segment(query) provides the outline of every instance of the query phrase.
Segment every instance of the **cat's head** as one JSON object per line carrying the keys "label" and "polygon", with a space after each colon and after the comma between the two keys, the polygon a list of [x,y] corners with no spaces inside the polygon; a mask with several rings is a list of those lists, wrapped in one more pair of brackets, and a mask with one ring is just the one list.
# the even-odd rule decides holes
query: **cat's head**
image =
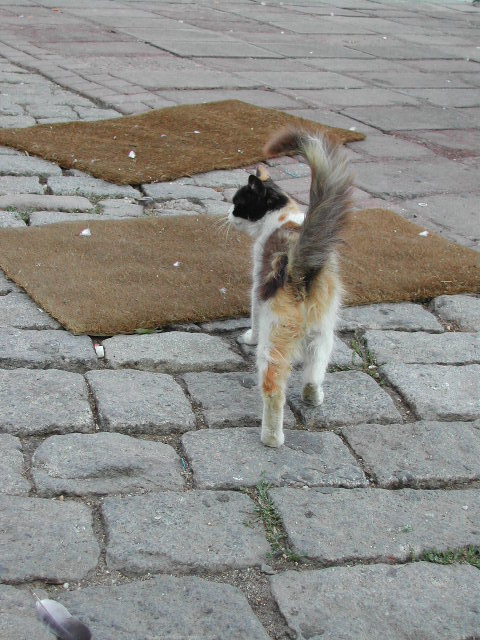
{"label": "cat's head", "polygon": [[257,235],[263,226],[265,220],[269,213],[283,208],[288,203],[289,199],[287,195],[273,182],[265,168],[261,166],[257,169],[256,175],[249,175],[248,184],[240,188],[235,194],[233,198],[233,205],[228,216],[230,222],[236,229],[247,232],[251,235]]}

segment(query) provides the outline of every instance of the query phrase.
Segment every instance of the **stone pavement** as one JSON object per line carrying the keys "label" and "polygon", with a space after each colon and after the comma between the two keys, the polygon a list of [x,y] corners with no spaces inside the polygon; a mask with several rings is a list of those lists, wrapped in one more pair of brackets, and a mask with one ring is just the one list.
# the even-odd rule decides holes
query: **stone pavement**
{"label": "stone pavement", "polygon": [[[35,618],[32,591],[59,600],[90,625],[97,640],[323,638],[456,640],[480,637],[480,571],[467,563],[433,564],[428,559],[447,560],[458,548],[478,559],[480,540],[480,355],[476,335],[480,328],[480,298],[473,295],[443,296],[425,304],[389,304],[343,310],[322,406],[314,410],[301,403],[296,372],[292,377],[286,415],[286,446],[276,451],[259,444],[260,397],[255,382],[253,353],[236,342],[248,319],[183,326],[148,335],[118,336],[103,340],[105,359],[97,358],[91,337],[70,335],[0,273],[0,638],[10,640],[52,637]],[[103,119],[170,105],[236,98],[367,133],[367,139],[348,148],[356,174],[356,206],[386,206],[464,246],[478,247],[479,159],[480,155],[478,9],[469,2],[392,2],[369,0],[200,1],[106,0],[0,0],[0,127],[14,127],[61,121]],[[225,215],[236,187],[246,182],[247,170],[215,172],[167,184],[118,187],[5,148],[0,148],[0,226],[42,225],[61,220],[173,215]],[[308,197],[308,170],[296,160],[283,158],[270,162],[272,177],[304,204]]]}

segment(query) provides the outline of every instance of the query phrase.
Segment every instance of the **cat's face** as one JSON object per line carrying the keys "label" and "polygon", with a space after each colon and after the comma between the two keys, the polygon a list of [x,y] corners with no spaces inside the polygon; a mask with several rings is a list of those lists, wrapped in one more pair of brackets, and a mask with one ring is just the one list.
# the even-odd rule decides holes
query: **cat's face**
{"label": "cat's face", "polygon": [[230,222],[236,229],[247,232],[251,235],[255,235],[261,230],[266,216],[273,211],[276,211],[284,207],[288,203],[288,198],[274,182],[270,178],[264,169],[257,170],[257,175],[249,175],[248,184],[238,190],[233,198],[233,204],[228,217]]}

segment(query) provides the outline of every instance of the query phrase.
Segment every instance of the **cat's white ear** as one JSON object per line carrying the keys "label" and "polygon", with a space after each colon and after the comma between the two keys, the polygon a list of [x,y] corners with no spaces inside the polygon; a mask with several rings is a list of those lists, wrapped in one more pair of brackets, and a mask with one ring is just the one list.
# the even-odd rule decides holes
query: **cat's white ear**
{"label": "cat's white ear", "polygon": [[269,179],[270,177],[268,171],[264,165],[258,165],[256,172],[256,176],[263,182]]}

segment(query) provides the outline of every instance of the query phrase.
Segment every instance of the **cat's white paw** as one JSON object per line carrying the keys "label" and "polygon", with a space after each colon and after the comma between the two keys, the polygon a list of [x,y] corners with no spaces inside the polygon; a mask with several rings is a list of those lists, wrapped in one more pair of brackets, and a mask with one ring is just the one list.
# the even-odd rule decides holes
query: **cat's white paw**
{"label": "cat's white paw", "polygon": [[266,430],[262,429],[261,436],[261,440],[264,445],[277,448],[284,444],[284,435],[282,431],[280,434],[274,434]]}
{"label": "cat's white paw", "polygon": [[324,392],[322,387],[311,383],[307,383],[304,387],[302,393],[302,397],[303,401],[313,406],[317,406],[323,403],[324,397]]}
{"label": "cat's white paw", "polygon": [[239,335],[238,341],[241,343],[249,345],[256,345],[258,341],[258,337],[253,333],[252,329],[248,329],[245,333],[240,336]]}

